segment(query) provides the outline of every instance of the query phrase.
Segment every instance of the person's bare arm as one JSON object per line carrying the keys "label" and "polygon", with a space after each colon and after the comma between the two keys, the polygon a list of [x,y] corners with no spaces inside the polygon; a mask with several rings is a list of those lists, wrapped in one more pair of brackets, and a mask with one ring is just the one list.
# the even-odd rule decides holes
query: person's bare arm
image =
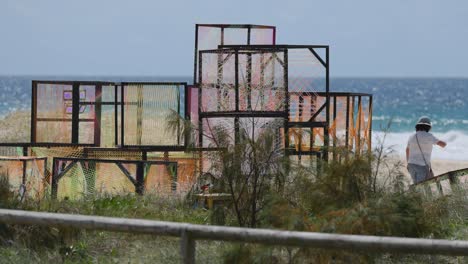
{"label": "person's bare arm", "polygon": [[436,144],[441,147],[443,148],[447,145],[446,142],[442,141],[438,141]]}
{"label": "person's bare arm", "polygon": [[409,155],[409,149],[407,146],[406,151],[406,160],[408,163]]}

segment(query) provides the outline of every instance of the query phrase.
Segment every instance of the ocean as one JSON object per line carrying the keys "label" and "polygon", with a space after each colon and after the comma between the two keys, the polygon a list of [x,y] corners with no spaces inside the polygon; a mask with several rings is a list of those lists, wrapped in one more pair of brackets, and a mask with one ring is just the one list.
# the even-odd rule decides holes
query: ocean
{"label": "ocean", "polygon": [[[385,146],[392,149],[398,154],[403,155],[408,137],[414,130],[414,125],[419,117],[425,115],[432,119],[433,127],[432,131],[435,136],[449,144],[443,149],[435,146],[433,154],[433,159],[468,160],[468,78],[332,78],[330,82],[330,91],[373,93],[373,143],[381,142],[385,134]],[[191,82],[191,77],[147,77],[125,76],[121,77],[109,76],[0,76],[0,116],[19,110],[29,110],[31,105],[31,80],[90,80],[113,81],[178,81]],[[390,129],[387,133],[383,131],[390,122]]]}

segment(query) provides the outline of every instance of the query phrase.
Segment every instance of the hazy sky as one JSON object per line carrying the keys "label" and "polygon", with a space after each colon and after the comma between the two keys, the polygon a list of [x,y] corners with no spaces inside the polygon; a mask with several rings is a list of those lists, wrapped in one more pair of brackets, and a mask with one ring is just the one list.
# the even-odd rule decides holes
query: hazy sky
{"label": "hazy sky", "polygon": [[410,76],[429,77],[468,77],[468,0],[394,0],[388,1],[368,0],[318,1],[306,0],[302,1],[210,0],[185,1],[177,0],[160,1],[154,0],[67,0],[0,0],[0,74],[95,75],[106,75],[191,76],[193,71],[194,29],[196,23],[222,23],[265,24],[277,26],[277,43],[288,44],[326,44],[331,46],[331,76],[383,76],[406,77]]}

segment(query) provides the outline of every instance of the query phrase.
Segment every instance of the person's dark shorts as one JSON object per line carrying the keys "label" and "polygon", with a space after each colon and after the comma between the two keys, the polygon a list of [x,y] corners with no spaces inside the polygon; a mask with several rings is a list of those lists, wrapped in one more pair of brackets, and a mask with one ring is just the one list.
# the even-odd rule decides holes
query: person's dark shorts
{"label": "person's dark shorts", "polygon": [[420,182],[426,179],[428,174],[429,168],[428,166],[423,166],[409,163],[407,167],[408,170],[413,180],[414,185],[415,184]]}

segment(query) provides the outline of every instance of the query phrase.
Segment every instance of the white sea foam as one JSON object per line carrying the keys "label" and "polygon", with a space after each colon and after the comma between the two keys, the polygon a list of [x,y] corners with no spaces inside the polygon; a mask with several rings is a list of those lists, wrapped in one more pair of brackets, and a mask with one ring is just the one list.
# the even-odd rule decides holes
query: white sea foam
{"label": "white sea foam", "polygon": [[[460,131],[450,131],[443,133],[432,133],[439,139],[446,142],[447,146],[443,148],[434,145],[432,156],[433,159],[453,160],[460,161],[468,161],[468,134]],[[388,148],[392,148],[397,154],[404,156],[407,142],[409,136],[413,134],[413,132],[401,132],[397,133],[387,133],[384,142],[384,146]],[[374,147],[378,145],[383,140],[384,134],[383,132],[375,131],[373,133],[373,143]]]}

